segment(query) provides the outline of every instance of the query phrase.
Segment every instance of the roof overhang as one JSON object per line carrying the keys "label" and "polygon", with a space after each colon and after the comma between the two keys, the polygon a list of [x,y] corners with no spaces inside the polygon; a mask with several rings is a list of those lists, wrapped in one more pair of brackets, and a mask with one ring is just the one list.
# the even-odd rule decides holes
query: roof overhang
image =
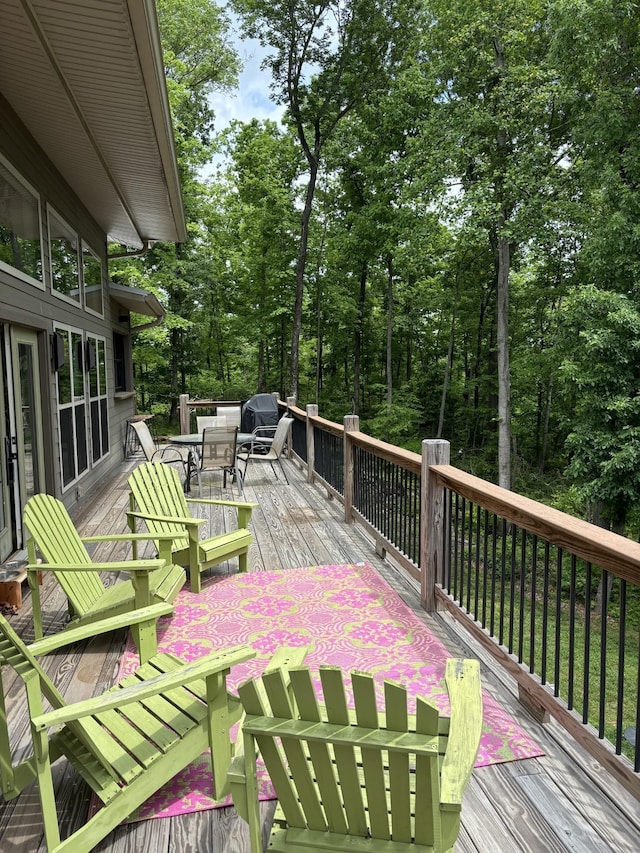
{"label": "roof overhang", "polygon": [[161,323],[167,313],[154,294],[142,289],[119,284],[109,281],[109,294],[111,298],[128,312],[152,317],[153,321],[130,328],[132,333],[156,326]]}
{"label": "roof overhang", "polygon": [[154,241],[182,242],[187,239],[155,4],[150,0],[2,0],[0,31],[0,92],[110,240],[135,248]]}

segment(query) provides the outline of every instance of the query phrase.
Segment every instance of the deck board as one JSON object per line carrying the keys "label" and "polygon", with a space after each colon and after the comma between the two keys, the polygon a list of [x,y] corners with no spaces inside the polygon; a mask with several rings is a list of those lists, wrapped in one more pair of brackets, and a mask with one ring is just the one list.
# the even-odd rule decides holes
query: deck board
{"label": "deck board", "polygon": [[[477,657],[481,662],[483,685],[547,753],[540,758],[481,768],[474,772],[465,797],[457,853],[528,853],[532,851],[605,851],[631,852],[640,849],[640,806],[554,721],[542,727],[518,701],[515,683],[448,613],[428,614],[421,610],[416,583],[389,560],[380,559],[371,540],[358,525],[344,523],[342,506],[322,489],[309,485],[298,465],[286,463],[290,486],[276,478],[268,465],[251,467],[244,498],[260,503],[251,520],[255,541],[249,552],[249,571],[292,569],[306,565],[369,561],[453,655]],[[171,853],[248,853],[247,829],[232,807],[121,826],[95,849],[104,853],[133,853],[140,850]],[[104,690],[113,681],[125,634],[98,638],[47,661],[47,670],[74,700]],[[119,477],[101,487],[75,514],[75,522],[84,535],[126,532],[125,511],[128,506],[126,475],[140,460],[133,458],[125,463]],[[0,850],[24,853],[44,851],[37,793],[33,787],[14,802],[0,804]],[[61,815],[66,831],[85,822],[88,805],[88,789],[62,761],[57,768]],[[66,602],[53,578],[45,574],[42,595],[46,629],[60,628],[66,620]],[[17,745],[29,736],[18,686],[9,680],[5,685]],[[10,621],[27,640],[32,638],[30,597],[25,586],[23,607]],[[237,489],[221,490],[221,477],[207,474],[203,484],[203,496],[238,499]],[[97,560],[121,559],[129,555],[125,546],[104,544],[94,549]],[[232,529],[235,512],[213,510],[213,530]],[[212,570],[216,573],[236,570],[234,561]],[[273,802],[261,805],[263,815],[273,815]],[[139,556],[152,556],[151,544]]]}

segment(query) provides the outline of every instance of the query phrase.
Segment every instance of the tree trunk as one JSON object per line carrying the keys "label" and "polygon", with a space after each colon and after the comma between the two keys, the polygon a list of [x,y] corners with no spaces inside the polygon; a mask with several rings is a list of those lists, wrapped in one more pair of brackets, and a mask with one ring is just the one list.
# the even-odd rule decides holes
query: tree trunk
{"label": "tree trunk", "polygon": [[360,408],[360,400],[361,392],[360,381],[361,361],[363,330],[366,290],[366,286],[368,271],[368,264],[364,260],[361,270],[359,293],[358,300],[356,325],[354,339],[354,369],[353,402],[353,413],[358,415]]}
{"label": "tree trunk", "polygon": [[550,415],[552,399],[553,383],[553,375],[550,375],[548,379],[544,413],[540,451],[538,462],[538,469],[540,474],[544,473],[548,444]]}
{"label": "tree trunk", "polygon": [[[510,251],[508,238],[499,235],[498,240],[497,314],[497,342],[498,378],[498,484],[505,489],[511,489],[511,480],[510,383],[509,336],[509,285]],[[505,225],[503,219],[499,226]]]}
{"label": "tree trunk", "polygon": [[296,293],[293,318],[292,341],[291,345],[289,395],[298,399],[299,373],[299,348],[302,320],[302,312],[310,221],[318,171],[318,160],[314,157],[308,158],[309,166],[309,179],[306,190],[305,201],[301,222],[301,231],[296,270]]}
{"label": "tree trunk", "polygon": [[386,374],[387,396],[387,405],[391,407],[393,400],[393,376],[392,353],[392,345],[394,306],[393,275],[393,259],[390,255],[387,260],[387,268],[388,272],[387,285],[387,329],[386,352]]}
{"label": "tree trunk", "polygon": [[451,318],[447,358],[445,368],[438,426],[436,438],[441,438],[444,424],[444,418],[448,389],[453,362],[453,358],[455,334],[455,324],[459,294],[459,275],[456,275],[456,287],[454,304]]}

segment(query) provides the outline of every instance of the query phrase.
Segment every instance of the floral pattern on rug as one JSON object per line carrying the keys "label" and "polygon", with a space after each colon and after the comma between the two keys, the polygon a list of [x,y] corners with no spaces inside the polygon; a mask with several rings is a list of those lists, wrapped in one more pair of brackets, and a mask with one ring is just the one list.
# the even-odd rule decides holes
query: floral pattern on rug
{"label": "floral pattern on rug", "polygon": [[[305,663],[313,670],[324,664],[339,666],[345,671],[358,670],[371,672],[379,689],[386,678],[406,685],[413,712],[418,694],[436,704],[445,714],[449,709],[443,671],[449,652],[368,563],[232,575],[207,584],[199,596],[183,589],[176,600],[174,616],[158,622],[158,650],[171,652],[190,662],[212,651],[246,643],[256,651],[255,658],[232,669],[227,683],[232,692],[244,679],[259,676],[278,646],[312,646]],[[208,761],[205,753],[142,806],[130,820],[169,816],[226,805],[230,802],[215,803]],[[499,705],[483,690],[483,729],[476,767],[541,755],[541,750]],[[119,679],[138,666],[136,650],[130,639],[120,666]],[[271,799],[275,795],[265,771],[260,774],[260,799]]]}

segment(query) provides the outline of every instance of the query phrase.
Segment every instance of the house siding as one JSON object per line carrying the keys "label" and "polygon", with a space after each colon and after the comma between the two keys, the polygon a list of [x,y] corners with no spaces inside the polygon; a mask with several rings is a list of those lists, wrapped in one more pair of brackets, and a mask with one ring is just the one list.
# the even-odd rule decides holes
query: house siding
{"label": "house siding", "polygon": [[[41,376],[46,489],[61,498],[70,509],[122,464],[122,451],[127,418],[135,412],[135,398],[114,399],[113,330],[127,335],[129,325],[118,322],[123,310],[109,299],[107,289],[106,235],[89,214],[20,122],[4,98],[0,94],[0,154],[40,195],[45,289],[28,283],[4,269],[0,269],[0,321],[39,331],[39,352]],[[109,452],[93,466],[89,467],[70,488],[63,489],[58,428],[56,374],[52,367],[51,336],[57,324],[105,339],[105,351],[109,437]],[[50,268],[46,227],[47,203],[82,237],[103,262],[103,278],[104,318],[99,317],[52,293],[48,272]]]}

